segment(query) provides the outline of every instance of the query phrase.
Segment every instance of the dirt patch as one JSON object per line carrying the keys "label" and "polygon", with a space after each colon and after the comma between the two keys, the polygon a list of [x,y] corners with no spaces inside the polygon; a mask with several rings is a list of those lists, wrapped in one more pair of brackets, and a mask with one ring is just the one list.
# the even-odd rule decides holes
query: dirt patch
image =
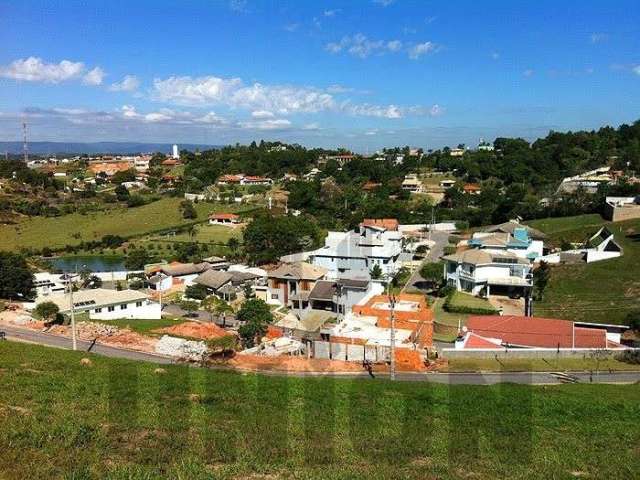
{"label": "dirt patch", "polygon": [[157,333],[168,334],[181,337],[185,337],[203,340],[207,340],[219,338],[233,334],[214,324],[195,322],[185,322],[180,324],[169,327],[154,330],[153,333]]}
{"label": "dirt patch", "polygon": [[0,404],[0,410],[7,410],[12,411],[18,413],[22,415],[30,415],[31,411],[28,409],[23,407],[10,405],[6,404]]}

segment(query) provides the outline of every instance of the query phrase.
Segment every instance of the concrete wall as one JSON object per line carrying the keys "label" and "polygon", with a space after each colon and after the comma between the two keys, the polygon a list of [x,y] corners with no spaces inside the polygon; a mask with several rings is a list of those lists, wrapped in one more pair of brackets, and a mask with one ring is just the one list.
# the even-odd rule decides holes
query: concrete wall
{"label": "concrete wall", "polygon": [[136,306],[136,302],[126,303],[127,308],[123,310],[119,304],[113,306],[115,307],[113,311],[109,311],[109,307],[102,307],[100,312],[98,312],[94,309],[89,310],[89,319],[97,320],[134,319],[161,319],[161,311],[160,304],[158,303],[147,301],[142,301],[142,306]]}
{"label": "concrete wall", "polygon": [[604,217],[608,220],[616,222],[627,220],[640,218],[640,205],[633,205],[617,207],[605,202],[604,213]]}
{"label": "concrete wall", "polygon": [[[492,350],[492,349],[457,350],[453,348],[445,348],[440,351],[442,356],[449,359],[470,359],[474,358],[483,359],[495,359],[493,358],[505,359],[514,358],[512,359],[529,358],[533,359],[540,358],[552,359],[557,358],[575,358],[577,359],[588,358],[595,352],[604,350],[593,349],[513,349]],[[624,351],[624,349],[608,349],[611,355]]]}

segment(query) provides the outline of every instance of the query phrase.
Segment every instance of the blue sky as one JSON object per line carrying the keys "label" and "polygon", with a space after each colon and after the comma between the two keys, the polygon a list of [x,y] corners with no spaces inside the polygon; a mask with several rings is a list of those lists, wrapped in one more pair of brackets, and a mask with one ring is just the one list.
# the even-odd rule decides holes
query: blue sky
{"label": "blue sky", "polygon": [[429,1],[393,0],[329,1],[192,0],[170,1],[0,1],[0,140],[19,140],[21,121],[27,121],[31,140],[66,141],[142,141],[222,144],[264,139],[298,142],[310,146],[343,146],[363,152],[391,145],[408,145],[432,148],[506,136],[522,136],[531,140],[551,130],[588,129],[640,119],[640,1]]}

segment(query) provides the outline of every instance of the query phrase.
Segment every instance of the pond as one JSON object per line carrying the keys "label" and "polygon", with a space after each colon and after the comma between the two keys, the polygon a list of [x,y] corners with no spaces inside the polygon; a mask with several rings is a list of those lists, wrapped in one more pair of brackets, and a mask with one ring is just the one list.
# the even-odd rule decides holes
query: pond
{"label": "pond", "polygon": [[80,271],[84,268],[87,268],[93,272],[100,272],[121,271],[126,270],[124,264],[124,258],[119,256],[82,255],[78,256],[62,256],[53,258],[47,260],[51,263],[53,271],[71,272]]}

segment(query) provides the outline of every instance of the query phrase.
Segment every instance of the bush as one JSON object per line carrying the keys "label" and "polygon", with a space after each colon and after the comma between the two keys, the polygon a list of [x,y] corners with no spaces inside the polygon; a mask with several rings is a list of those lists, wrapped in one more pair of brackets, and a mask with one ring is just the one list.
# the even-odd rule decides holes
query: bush
{"label": "bush", "polygon": [[638,365],[640,362],[640,350],[627,350],[617,355],[616,355],[615,359],[621,362]]}
{"label": "bush", "polygon": [[[448,295],[443,305],[444,310],[448,312],[455,313],[485,315],[492,315],[497,313],[497,310],[487,302],[487,306],[464,304],[465,297],[460,297],[460,295],[465,295],[455,291]],[[478,302],[482,302],[482,300],[470,296],[468,300],[472,303]]]}
{"label": "bush", "polygon": [[199,300],[202,300],[208,296],[207,288],[203,285],[197,284],[187,286],[185,290],[185,294],[187,297]]}

